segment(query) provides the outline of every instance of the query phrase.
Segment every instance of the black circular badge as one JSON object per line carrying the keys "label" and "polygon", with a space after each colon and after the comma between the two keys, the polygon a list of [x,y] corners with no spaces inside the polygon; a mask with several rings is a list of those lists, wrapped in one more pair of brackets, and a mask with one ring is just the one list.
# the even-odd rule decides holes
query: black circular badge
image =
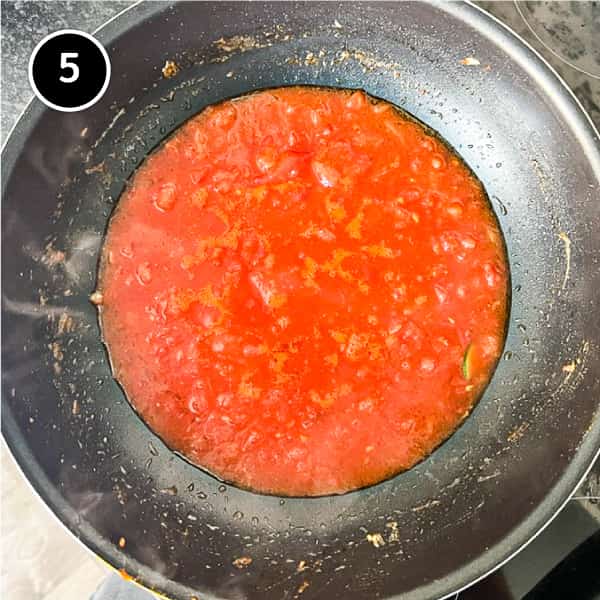
{"label": "black circular badge", "polygon": [[110,61],[105,49],[95,38],[85,32],[68,29],[52,33],[39,42],[32,54],[29,63],[29,75],[30,83],[37,97],[45,104],[54,109],[65,112],[75,112],[92,106],[104,94],[110,79]]}

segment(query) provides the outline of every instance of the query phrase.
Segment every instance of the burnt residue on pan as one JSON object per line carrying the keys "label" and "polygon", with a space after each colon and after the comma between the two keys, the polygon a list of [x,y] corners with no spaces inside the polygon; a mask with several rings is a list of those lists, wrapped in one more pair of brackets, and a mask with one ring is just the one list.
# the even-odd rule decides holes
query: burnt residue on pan
{"label": "burnt residue on pan", "polygon": [[[473,7],[400,2],[394,9],[377,4],[296,3],[184,3],[171,7],[159,4],[137,7],[119,26],[104,32],[113,62],[113,83],[98,106],[76,115],[43,114],[35,126],[18,131],[19,157],[6,161],[4,237],[3,282],[5,392],[3,398],[3,430],[22,466],[60,517],[95,551],[145,584],[178,598],[317,598],[438,597],[468,582],[510,554],[560,504],[597,442],[600,350],[599,298],[599,212],[600,160],[581,116],[549,75],[500,30],[492,32]],[[301,83],[362,88],[409,111],[447,139],[484,183],[505,235],[512,273],[512,311],[504,356],[482,401],[455,435],[422,464],[390,481],[339,497],[300,499],[259,496],[219,482],[170,452],[135,415],[110,373],[90,295],[95,291],[97,262],[107,221],[130,175],[150,151],[184,121],[209,104],[256,89]]]}

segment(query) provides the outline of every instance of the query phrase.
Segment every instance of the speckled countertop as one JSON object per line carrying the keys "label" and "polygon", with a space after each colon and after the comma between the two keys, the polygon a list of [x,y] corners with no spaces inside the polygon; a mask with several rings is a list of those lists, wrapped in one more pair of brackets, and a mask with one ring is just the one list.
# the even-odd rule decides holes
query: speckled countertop
{"label": "speckled countertop", "polygon": [[[2,571],[0,579],[0,597],[12,600],[85,600],[106,575],[107,571],[67,534],[34,496],[9,459],[4,445],[1,450],[2,466]],[[600,4],[590,2],[488,2],[476,3],[492,13],[524,38],[549,61],[575,93],[595,123],[600,129]],[[2,5],[2,78],[0,134],[3,144],[8,133],[32,95],[27,76],[27,67],[29,56],[36,43],[49,32],[68,27],[92,31],[132,3],[127,1],[46,1],[28,2],[3,0]],[[600,522],[600,462],[599,460],[565,512],[582,509]],[[563,527],[570,528],[574,518],[571,514]]]}

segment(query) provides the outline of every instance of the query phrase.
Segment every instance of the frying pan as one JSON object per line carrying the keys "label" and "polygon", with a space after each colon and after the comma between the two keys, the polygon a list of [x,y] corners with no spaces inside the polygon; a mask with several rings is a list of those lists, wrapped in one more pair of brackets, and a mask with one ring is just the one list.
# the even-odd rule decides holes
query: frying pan
{"label": "frying pan", "polygon": [[[97,32],[112,58],[112,81],[101,102],[81,113],[62,114],[33,101],[19,121],[3,153],[2,355],[4,370],[2,430],[9,447],[34,488],[70,530],[97,554],[150,588],[177,599],[439,598],[462,588],[506,561],[556,514],[589,467],[600,446],[600,201],[599,136],[573,96],[544,62],[507,29],[472,5],[455,3],[221,3],[137,4]],[[135,414],[110,374],[94,309],[87,299],[95,286],[97,260],[108,218],[127,180],[149,151],[185,120],[208,104],[256,89],[301,83],[360,88],[403,107],[440,133],[460,153],[486,186],[506,240],[512,277],[512,306],[504,355],[481,401],[460,429],[424,462],[387,482],[340,496],[293,498],[266,497],[223,484],[169,451]],[[181,68],[176,76],[165,79],[160,68],[171,59]]]}

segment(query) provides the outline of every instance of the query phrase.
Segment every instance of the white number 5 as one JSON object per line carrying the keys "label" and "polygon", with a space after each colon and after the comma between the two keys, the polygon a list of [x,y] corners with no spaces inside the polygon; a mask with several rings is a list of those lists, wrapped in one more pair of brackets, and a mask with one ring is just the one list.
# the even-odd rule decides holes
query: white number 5
{"label": "white number 5", "polygon": [[69,59],[74,59],[78,58],[79,54],[74,52],[65,52],[61,53],[60,64],[60,69],[70,69],[72,74],[67,77],[61,75],[59,78],[61,82],[67,83],[71,83],[75,81],[79,78],[79,69],[78,65],[73,62],[69,61]]}

